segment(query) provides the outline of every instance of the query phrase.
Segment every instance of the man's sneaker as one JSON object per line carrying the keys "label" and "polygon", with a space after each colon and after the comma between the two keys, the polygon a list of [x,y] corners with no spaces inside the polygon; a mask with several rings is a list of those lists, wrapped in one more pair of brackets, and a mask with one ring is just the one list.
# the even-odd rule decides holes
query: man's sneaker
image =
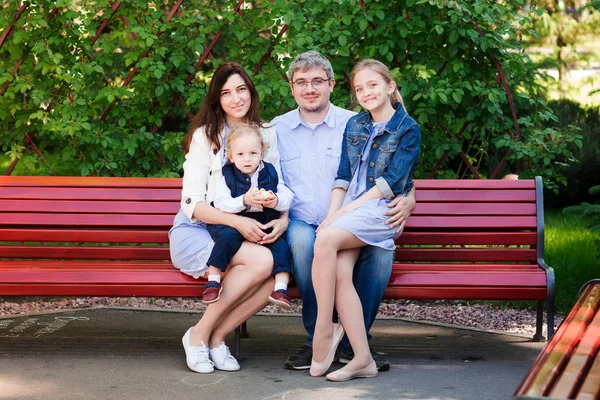
{"label": "man's sneaker", "polygon": [[[378,371],[388,371],[390,368],[390,364],[388,360],[380,353],[371,351],[372,356],[376,364]],[[354,355],[353,351],[350,349],[345,349],[339,348],[339,362],[346,364],[350,362],[353,359]]]}
{"label": "man's sneaker", "polygon": [[218,282],[213,281],[209,281],[204,285],[203,298],[203,303],[208,304],[214,303],[219,300],[222,289],[221,284]]}
{"label": "man's sneaker", "polygon": [[291,299],[289,295],[285,289],[281,289],[276,291],[273,291],[269,297],[269,301],[274,304],[285,310],[291,310]]}
{"label": "man's sneaker", "polygon": [[285,364],[285,368],[295,370],[306,370],[310,368],[312,359],[312,355],[313,351],[312,347],[307,344],[305,344],[297,353],[289,357]]}
{"label": "man's sneaker", "polygon": [[218,347],[209,349],[210,357],[216,369],[226,371],[236,371],[240,369],[240,366],[236,359],[232,356],[228,347],[224,342],[222,342]]}
{"label": "man's sneaker", "polygon": [[202,342],[202,346],[191,346],[189,340],[192,327],[185,334],[182,339],[183,346],[185,351],[187,364],[191,370],[200,373],[211,373],[214,371],[213,362],[210,361],[208,348]]}

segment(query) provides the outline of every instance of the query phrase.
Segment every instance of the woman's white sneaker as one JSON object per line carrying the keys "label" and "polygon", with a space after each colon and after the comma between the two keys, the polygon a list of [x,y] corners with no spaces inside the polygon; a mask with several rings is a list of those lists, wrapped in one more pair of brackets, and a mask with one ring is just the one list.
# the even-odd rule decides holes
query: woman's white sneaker
{"label": "woman's white sneaker", "polygon": [[240,366],[237,360],[232,356],[228,347],[222,342],[218,347],[209,349],[210,357],[213,363],[215,368],[219,370],[230,371],[236,371],[240,369]]}
{"label": "woman's white sneaker", "polygon": [[212,373],[214,370],[213,362],[209,359],[209,349],[202,341],[202,346],[191,346],[189,340],[192,327],[185,334],[182,339],[183,346],[185,351],[187,364],[191,370],[200,373]]}

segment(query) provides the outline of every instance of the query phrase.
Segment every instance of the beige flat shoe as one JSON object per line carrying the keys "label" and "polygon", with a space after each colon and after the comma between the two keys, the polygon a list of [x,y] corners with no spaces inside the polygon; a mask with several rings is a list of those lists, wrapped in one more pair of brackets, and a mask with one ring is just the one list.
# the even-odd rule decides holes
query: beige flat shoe
{"label": "beige flat shoe", "polygon": [[332,363],[335,356],[336,351],[339,344],[344,335],[344,327],[339,323],[333,324],[334,328],[333,335],[329,351],[327,357],[321,362],[316,362],[314,359],[314,352],[313,354],[313,358],[311,362],[310,371],[309,370],[310,375],[314,377],[321,376],[328,370]]}
{"label": "beige flat shoe", "polygon": [[332,372],[326,376],[326,380],[337,382],[341,382],[346,381],[357,378],[365,378],[376,377],[378,374],[378,370],[375,362],[373,361],[370,365],[364,368],[357,371],[346,371],[347,367],[345,367],[336,371]]}

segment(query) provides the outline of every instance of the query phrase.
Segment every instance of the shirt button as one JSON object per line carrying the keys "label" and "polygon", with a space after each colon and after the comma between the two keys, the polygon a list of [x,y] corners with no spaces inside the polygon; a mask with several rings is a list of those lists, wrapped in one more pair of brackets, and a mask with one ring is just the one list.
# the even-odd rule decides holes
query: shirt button
{"label": "shirt button", "polygon": [[373,177],[369,177],[368,180],[370,183],[374,182],[374,181]]}
{"label": "shirt button", "polygon": [[374,162],[370,162],[369,165],[370,167],[374,167],[375,163]]}
{"label": "shirt button", "polygon": [[389,150],[389,145],[386,145],[385,150]]}
{"label": "shirt button", "polygon": [[376,149],[374,150],[378,149],[379,146],[376,142],[373,146],[373,149]]}
{"label": "shirt button", "polygon": [[186,204],[190,204],[191,202],[191,198],[187,197],[189,198],[186,198],[185,202]]}

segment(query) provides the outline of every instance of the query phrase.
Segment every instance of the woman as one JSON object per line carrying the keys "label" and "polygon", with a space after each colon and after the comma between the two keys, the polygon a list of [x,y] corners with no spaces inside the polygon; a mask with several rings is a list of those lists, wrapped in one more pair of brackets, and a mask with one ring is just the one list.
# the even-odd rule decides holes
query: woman
{"label": "woman", "polygon": [[266,229],[273,228],[274,235],[268,242],[275,241],[287,227],[287,215],[264,225],[253,219],[223,212],[211,206],[226,158],[223,145],[230,130],[244,123],[254,123],[259,125],[265,142],[270,146],[264,160],[274,164],[281,177],[275,129],[264,126],[258,115],[259,105],[259,96],[249,76],[238,63],[225,63],[216,70],[210,83],[208,93],[198,114],[192,121],[192,125],[183,142],[185,157],[181,208],[169,233],[171,257],[174,265],[183,272],[197,278],[205,275],[207,268],[206,262],[214,244],[205,224],[223,224],[237,229],[246,239],[239,251],[233,257],[223,284],[224,289],[219,301],[208,306],[200,321],[186,332],[182,340],[186,354],[188,367],[195,372],[212,373],[214,369],[237,371],[240,367],[224,342],[225,337],[243,322],[265,306],[273,289],[271,275],[273,260],[270,250],[263,246]]}

